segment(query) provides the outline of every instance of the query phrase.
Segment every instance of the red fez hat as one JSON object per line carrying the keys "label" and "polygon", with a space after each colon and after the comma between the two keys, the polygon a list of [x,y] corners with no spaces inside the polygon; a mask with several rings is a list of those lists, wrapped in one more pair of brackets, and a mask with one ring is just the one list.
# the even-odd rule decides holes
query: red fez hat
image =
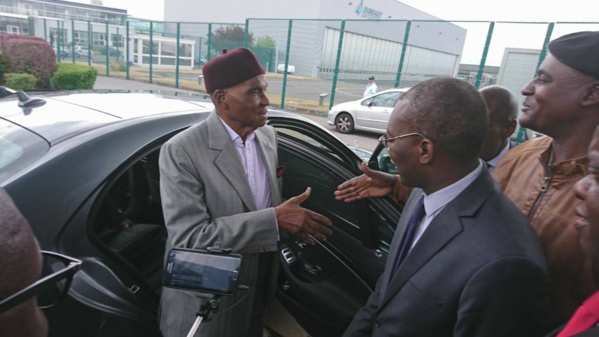
{"label": "red fez hat", "polygon": [[593,77],[599,79],[599,47],[599,31],[583,31],[565,35],[554,40],[549,43],[548,48],[551,54],[557,59],[568,66]]}
{"label": "red fez hat", "polygon": [[266,73],[252,51],[246,48],[237,48],[229,52],[224,49],[223,54],[211,60],[204,65],[202,69],[205,86],[207,93],[212,93],[217,90],[229,88],[241,83],[251,78]]}

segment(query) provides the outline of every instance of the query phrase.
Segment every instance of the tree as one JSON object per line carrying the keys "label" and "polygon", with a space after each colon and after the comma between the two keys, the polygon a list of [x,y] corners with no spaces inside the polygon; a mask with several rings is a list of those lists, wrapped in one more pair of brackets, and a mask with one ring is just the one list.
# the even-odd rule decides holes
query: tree
{"label": "tree", "polygon": [[266,48],[274,48],[276,47],[276,43],[274,39],[271,37],[267,35],[266,36],[260,37],[257,39],[256,44],[257,47]]}
{"label": "tree", "polygon": [[[220,50],[226,48],[230,50],[238,47],[242,47],[244,42],[245,36],[245,32],[243,28],[239,26],[228,26],[218,28],[214,33],[212,37],[212,47],[216,50]],[[248,46],[253,46],[253,33],[248,33]]]}

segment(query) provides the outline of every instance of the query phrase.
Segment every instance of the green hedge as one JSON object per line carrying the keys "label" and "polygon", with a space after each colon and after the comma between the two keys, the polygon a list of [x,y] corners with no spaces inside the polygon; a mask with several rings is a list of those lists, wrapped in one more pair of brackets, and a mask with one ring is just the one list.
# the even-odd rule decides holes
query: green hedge
{"label": "green hedge", "polygon": [[50,79],[51,88],[58,90],[93,89],[96,77],[98,73],[96,69],[92,67],[78,64],[68,63],[59,63],[54,73]]}
{"label": "green hedge", "polygon": [[30,74],[14,73],[8,73],[4,75],[4,77],[6,83],[6,87],[10,88],[14,90],[19,90],[17,91],[35,89],[38,79],[34,76]]}

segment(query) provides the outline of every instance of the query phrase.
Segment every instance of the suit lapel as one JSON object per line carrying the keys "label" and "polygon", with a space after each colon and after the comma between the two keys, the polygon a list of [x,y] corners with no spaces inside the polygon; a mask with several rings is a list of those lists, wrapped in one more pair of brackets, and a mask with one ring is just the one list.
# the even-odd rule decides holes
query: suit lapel
{"label": "suit lapel", "polygon": [[[386,275],[389,282],[383,290],[382,300],[379,305],[379,310],[404,286],[406,282],[432,258],[444,248],[449,242],[463,231],[461,218],[473,216],[484,203],[494,188],[494,183],[488,171],[484,170],[480,176],[458,196],[453,200],[435,217],[414,247],[409,253],[394,275]],[[397,256],[397,251],[399,244],[394,238],[392,253],[394,263]],[[418,196],[413,192],[410,199],[413,210],[415,202],[422,192],[419,190]],[[385,273],[392,273],[392,266],[388,263],[385,269]]]}
{"label": "suit lapel", "polygon": [[214,111],[206,120],[209,140],[209,147],[218,152],[215,156],[214,163],[235,190],[239,195],[243,202],[250,211],[256,211],[256,206],[255,201],[250,188],[242,163],[235,145],[231,139],[226,129]]}

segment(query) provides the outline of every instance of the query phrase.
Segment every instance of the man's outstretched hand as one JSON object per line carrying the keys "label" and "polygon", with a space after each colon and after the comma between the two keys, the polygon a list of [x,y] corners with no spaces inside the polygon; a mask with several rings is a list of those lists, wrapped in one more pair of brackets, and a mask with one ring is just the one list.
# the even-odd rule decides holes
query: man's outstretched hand
{"label": "man's outstretched hand", "polygon": [[334,192],[335,198],[337,200],[349,202],[366,198],[384,196],[392,193],[395,186],[397,176],[395,175],[379,171],[369,169],[365,163],[361,163],[361,170],[364,174],[346,181],[337,187],[337,191]]}
{"label": "man's outstretched hand", "polygon": [[326,238],[332,234],[332,230],[328,227],[332,225],[331,220],[320,214],[304,208],[299,205],[309,198],[312,189],[309,186],[304,193],[289,199],[280,205],[274,208],[279,227],[284,229],[301,238],[309,244],[314,245],[315,243],[312,237],[321,241],[326,241]]}

